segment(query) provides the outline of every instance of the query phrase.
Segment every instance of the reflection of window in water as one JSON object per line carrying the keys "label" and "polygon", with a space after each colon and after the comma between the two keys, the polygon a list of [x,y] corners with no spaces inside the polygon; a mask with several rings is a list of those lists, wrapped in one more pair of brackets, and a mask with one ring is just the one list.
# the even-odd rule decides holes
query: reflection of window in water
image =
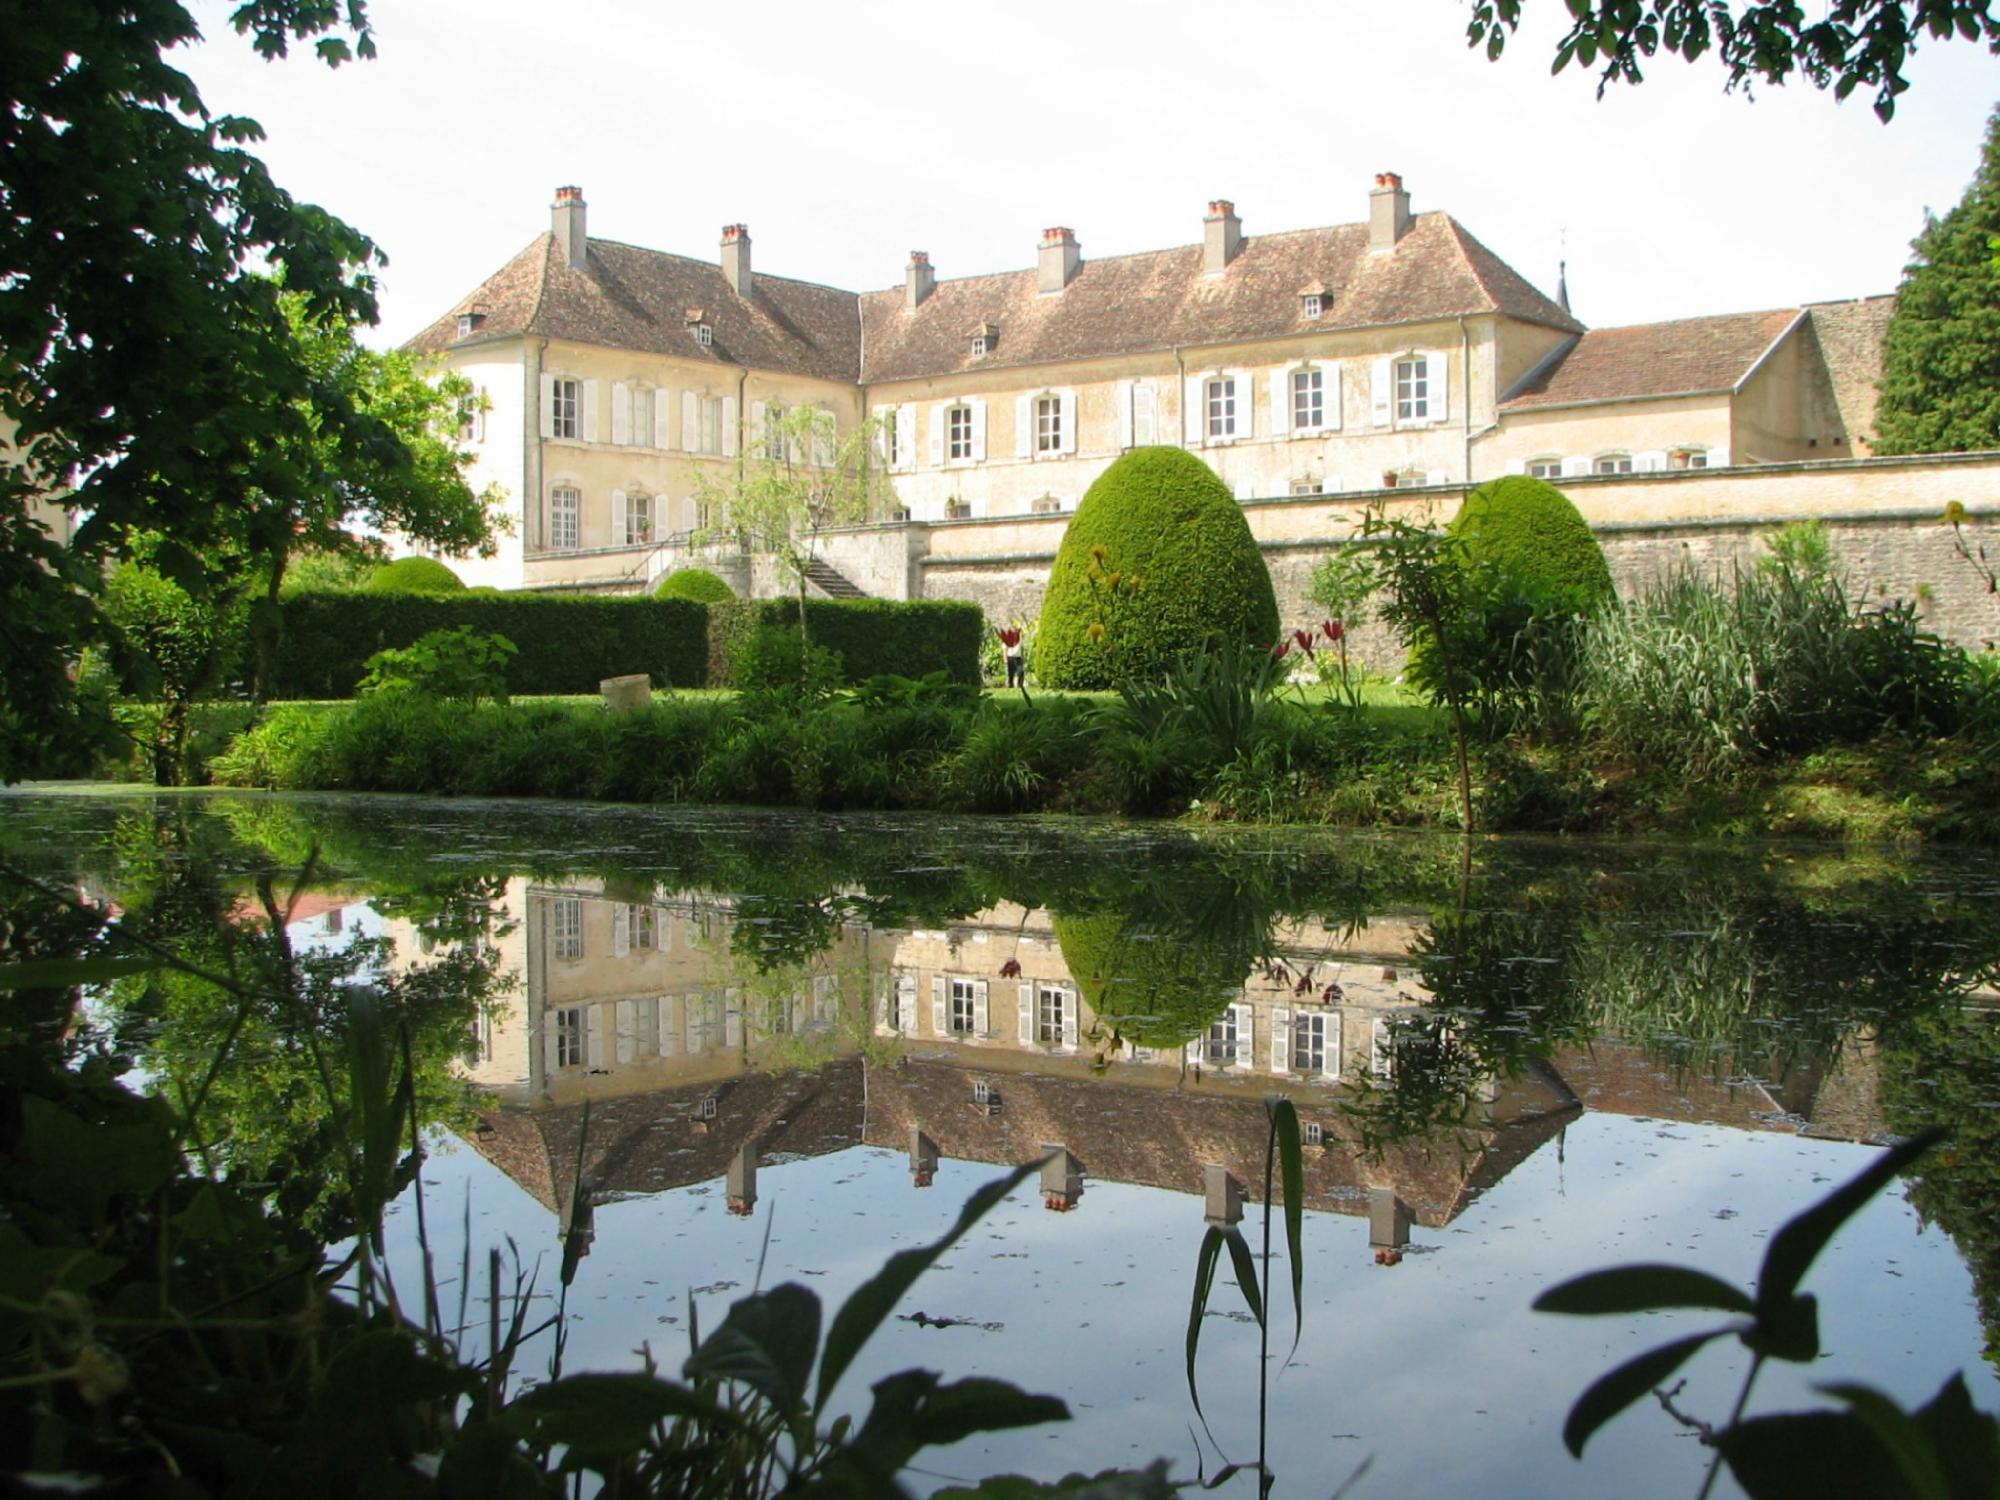
{"label": "reflection of window in water", "polygon": [[1237,1061],[1238,1049],[1238,1008],[1232,1005],[1211,1025],[1206,1044],[1206,1059],[1213,1064],[1232,1064]]}
{"label": "reflection of window in water", "polygon": [[585,1015],[582,1006],[558,1010],[555,1014],[557,1049],[556,1058],[558,1067],[563,1068],[581,1065],[585,1057]]}
{"label": "reflection of window in water", "polygon": [[584,952],[581,898],[553,898],[550,903],[549,919],[551,950],[555,959],[572,960],[581,958]]}
{"label": "reflection of window in water", "polygon": [[1292,1044],[1292,1069],[1300,1072],[1319,1073],[1326,1071],[1327,1043],[1327,1016],[1323,1013],[1301,1013],[1294,1018]]}
{"label": "reflection of window in water", "polygon": [[970,1035],[976,1033],[976,981],[962,978],[951,979],[949,1026],[954,1034]]}
{"label": "reflection of window in water", "polygon": [[491,1062],[493,1055],[493,1039],[494,1021],[491,1012],[483,1006],[475,1014],[471,1028],[472,1060],[477,1063]]}
{"label": "reflection of window in water", "polygon": [[1038,1042],[1050,1045],[1061,1045],[1065,1039],[1065,1010],[1066,994],[1060,986],[1038,985],[1036,1037]]}
{"label": "reflection of window in water", "polygon": [[657,946],[657,928],[655,908],[650,905],[631,905],[628,917],[630,947],[635,950],[654,950]]}
{"label": "reflection of window in water", "polygon": [[1371,1045],[1371,1071],[1377,1078],[1392,1079],[1394,1074],[1394,1040],[1390,1022],[1385,1018],[1377,1018],[1373,1023]]}
{"label": "reflection of window in water", "polygon": [[813,997],[815,1021],[831,1024],[837,1018],[839,984],[838,977],[832,973],[813,976]]}

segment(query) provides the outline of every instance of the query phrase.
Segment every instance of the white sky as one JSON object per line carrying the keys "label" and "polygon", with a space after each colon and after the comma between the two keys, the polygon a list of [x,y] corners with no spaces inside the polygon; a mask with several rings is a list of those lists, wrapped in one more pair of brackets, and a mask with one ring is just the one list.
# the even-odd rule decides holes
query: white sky
{"label": "white sky", "polygon": [[1574,311],[1595,327],[1893,291],[1924,211],[1952,206],[1975,171],[1986,114],[2000,96],[2000,60],[1961,42],[1921,50],[1894,123],[1882,126],[1859,93],[1842,105],[1806,86],[1725,96],[1719,64],[1656,60],[1642,87],[1613,87],[1600,102],[1588,70],[1549,76],[1561,0],[1529,0],[1530,20],[1497,65],[1464,46],[1464,0],[1088,0],[1030,8],[772,0],[753,6],[632,0],[371,0],[381,57],[331,72],[304,54],[266,65],[228,29],[224,4],[196,0],[210,41],[184,59],[212,112],[251,115],[269,132],[260,151],[282,185],[371,234],[388,253],[379,340],[400,341],[443,313],[545,227],[555,186],[583,186],[592,235],[714,260],[722,224],[748,224],[759,270],[860,290],[900,284],[908,250],[928,249],[941,277],[1028,267],[1043,226],[1073,226],[1087,258],[1196,242],[1209,198],[1233,198],[1248,234],[1362,220],[1374,172],[1400,171],[1418,212],[1443,209],[1546,292],[1566,252]]}

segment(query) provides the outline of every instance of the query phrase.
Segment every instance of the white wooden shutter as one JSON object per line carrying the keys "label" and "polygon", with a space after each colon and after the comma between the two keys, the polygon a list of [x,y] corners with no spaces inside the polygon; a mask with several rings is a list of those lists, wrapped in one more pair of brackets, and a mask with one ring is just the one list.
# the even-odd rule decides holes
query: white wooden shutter
{"label": "white wooden shutter", "polygon": [[728,1006],[723,1017],[723,1037],[725,1046],[734,1049],[743,1046],[745,1017],[740,1004],[740,991],[731,991],[725,1002]]}
{"label": "white wooden shutter", "polygon": [[977,1034],[983,1037],[990,1034],[988,993],[988,982],[984,980],[976,980],[973,987],[974,1009],[974,1029]]}
{"label": "white wooden shutter", "polygon": [[1325,1049],[1321,1075],[1337,1080],[1342,1074],[1342,1014],[1338,1011],[1328,1011],[1326,1019]]}
{"label": "white wooden shutter", "polygon": [[933,1035],[941,1038],[948,1034],[947,1001],[946,1002],[947,982],[943,976],[933,976],[932,987]]}
{"label": "white wooden shutter", "polygon": [[1139,382],[1133,390],[1133,446],[1149,446],[1158,443],[1158,390],[1151,382]]}
{"label": "white wooden shutter", "polygon": [[873,450],[876,460],[886,468],[893,466],[894,454],[891,445],[890,427],[893,417],[893,407],[877,406],[871,409],[870,415],[875,427]]}
{"label": "white wooden shutter", "polygon": [[700,410],[699,403],[702,398],[692,391],[684,391],[681,400],[681,450],[687,452],[700,451]]}
{"label": "white wooden shutter", "polygon": [[1254,1067],[1255,1049],[1254,1010],[1249,1004],[1239,1004],[1233,1007],[1236,1013],[1237,1033],[1237,1059],[1244,1067]]}
{"label": "white wooden shutter", "polygon": [[[627,538],[630,518],[630,504],[627,492],[615,489],[611,493],[611,533],[608,545],[623,546]],[[624,909],[621,904],[617,909],[621,914]],[[623,953],[623,947],[616,951]]]}
{"label": "white wooden shutter", "polygon": [[1394,1066],[1394,1054],[1389,1022],[1386,1018],[1377,1017],[1373,1022],[1371,1032],[1370,1069],[1374,1076],[1386,1079],[1393,1078]]}
{"label": "white wooden shutter", "polygon": [[983,462],[987,456],[987,417],[985,400],[975,398],[969,402],[971,418],[972,459],[976,462]]}
{"label": "white wooden shutter", "polygon": [[1032,458],[1034,451],[1034,397],[1024,394],[1017,397],[1015,403],[1015,457],[1022,459]]}
{"label": "white wooden shutter", "polygon": [[584,1006],[586,1034],[586,1065],[593,1070],[601,1070],[604,1065],[604,1031],[600,1005],[593,1004]]}
{"label": "white wooden shutter", "polygon": [[1136,386],[1132,380],[1127,379],[1117,382],[1116,396],[1119,424],[1118,444],[1121,451],[1134,447]]}
{"label": "white wooden shutter", "polygon": [[1075,455],[1078,445],[1077,414],[1078,408],[1077,393],[1072,387],[1058,392],[1060,412],[1060,452],[1066,455]]}
{"label": "white wooden shutter", "polygon": [[1588,475],[1591,471],[1591,463],[1589,457],[1577,456],[1569,456],[1561,459],[1561,474],[1566,477]]}
{"label": "white wooden shutter", "polygon": [[1426,473],[1426,484],[1432,486],[1439,486],[1448,484],[1451,480],[1447,470],[1431,470]]}
{"label": "white wooden shutter", "polygon": [[539,377],[539,429],[541,438],[552,438],[554,434],[554,394],[555,376],[544,371]]}
{"label": "white wooden shutter", "polygon": [[1509,463],[1507,472],[1512,475],[1526,475],[1528,461],[1524,459],[1515,459]]}
{"label": "white wooden shutter", "polygon": [[1205,1034],[1195,1038],[1184,1044],[1183,1051],[1184,1061],[1190,1064],[1200,1064],[1204,1059],[1204,1045],[1206,1038]]}
{"label": "white wooden shutter", "polygon": [[1295,431],[1295,419],[1290,400],[1292,374],[1302,366],[1291,364],[1269,373],[1269,431],[1274,436],[1284,436]]}
{"label": "white wooden shutter", "polygon": [[1185,443],[1189,446],[1200,446],[1203,440],[1204,424],[1203,379],[1199,375],[1185,379],[1183,394],[1183,419]]}
{"label": "white wooden shutter", "polygon": [[900,1033],[906,1036],[914,1035],[917,1030],[917,987],[915,974],[899,973],[896,977],[898,1002],[897,1009],[897,1026]]}
{"label": "white wooden shutter", "polygon": [[657,1051],[660,1058],[676,1057],[682,1049],[683,1002],[675,997],[663,995],[659,998],[658,1015]]}
{"label": "white wooden shutter", "polygon": [[945,461],[945,435],[950,407],[948,402],[934,405],[930,413],[929,454],[929,465],[934,468],[942,467]]}
{"label": "white wooden shutter", "polygon": [[769,459],[773,456],[769,446],[770,434],[768,428],[767,403],[760,400],[750,402],[749,423],[752,443],[760,450],[758,456]]}
{"label": "white wooden shutter", "polygon": [[1664,471],[1667,466],[1665,451],[1647,451],[1634,454],[1634,470],[1640,472],[1655,472]]}
{"label": "white wooden shutter", "polygon": [[1730,449],[1725,445],[1708,448],[1706,455],[1708,468],[1721,468],[1730,466]]}
{"label": "white wooden shutter", "polygon": [[1022,1046],[1032,1045],[1036,1040],[1035,1014],[1036,1008],[1035,986],[1031,983],[1023,983],[1018,986],[1018,1039]]}
{"label": "white wooden shutter", "polygon": [[1283,1074],[1290,1071],[1290,1050],[1289,1046],[1292,1023],[1291,1013],[1283,1008],[1272,1012],[1272,1030],[1270,1068],[1273,1073]]}
{"label": "white wooden shutter", "polygon": [[489,403],[483,388],[477,388],[474,393],[475,406],[473,412],[473,440],[478,443],[484,443],[487,435],[486,428]]}
{"label": "white wooden shutter", "polygon": [[833,465],[837,434],[837,419],[831,411],[817,409],[813,418],[812,441],[812,462],[816,467],[827,468]]}
{"label": "white wooden shutter", "polygon": [[1394,360],[1389,357],[1379,357],[1371,363],[1371,425],[1379,428],[1393,425],[1394,403]]}
{"label": "white wooden shutter", "polygon": [[918,406],[914,403],[906,403],[897,406],[897,442],[899,457],[897,468],[906,472],[915,470],[917,466],[916,446],[918,429]]}
{"label": "white wooden shutter", "polygon": [[[655,948],[660,954],[666,954],[670,948],[670,935],[669,912],[666,907],[655,905],[653,909]],[[661,528],[665,530],[666,518],[663,513],[661,520]],[[666,502],[662,496],[663,509]]]}
{"label": "white wooden shutter", "polygon": [[599,442],[598,393],[598,380],[582,380],[582,407],[580,437],[587,442]]}
{"label": "white wooden shutter", "polygon": [[614,445],[628,445],[631,440],[631,389],[623,382],[613,382],[611,386],[611,439]]}
{"label": "white wooden shutter", "polygon": [[1256,405],[1256,382],[1253,374],[1245,369],[1227,372],[1233,382],[1235,423],[1233,436],[1238,440],[1247,440],[1254,436],[1255,428],[1254,413]]}
{"label": "white wooden shutter", "polygon": [[634,1062],[637,1056],[637,1010],[636,1001],[616,1001],[614,1040],[616,1062],[622,1065]]}
{"label": "white wooden shutter", "polygon": [[560,1068],[559,1038],[560,1034],[559,1011],[546,1009],[542,1013],[542,1031],[543,1065],[545,1075],[554,1075]]}
{"label": "white wooden shutter", "polygon": [[[612,904],[612,949],[614,957],[626,957],[630,950],[630,909],[623,901]],[[624,497],[622,492],[615,492],[616,499],[622,504]]]}
{"label": "white wooden shutter", "polygon": [[1323,424],[1327,431],[1340,431],[1343,425],[1343,403],[1341,367],[1338,363],[1328,363],[1320,366],[1322,376]]}
{"label": "white wooden shutter", "polygon": [[1450,407],[1449,395],[1450,375],[1450,360],[1445,354],[1431,354],[1426,356],[1428,383],[1428,420],[1439,425],[1448,420]]}
{"label": "white wooden shutter", "polygon": [[672,406],[670,391],[663,387],[653,391],[653,445],[656,449],[665,450],[671,448],[670,417]]}
{"label": "white wooden shutter", "polygon": [[1061,996],[1062,1046],[1067,1051],[1074,1051],[1078,1046],[1079,1032],[1078,995],[1074,989],[1065,988]]}
{"label": "white wooden shutter", "polygon": [[723,457],[736,457],[740,451],[740,403],[737,397],[727,396],[722,399],[722,421],[721,442]]}

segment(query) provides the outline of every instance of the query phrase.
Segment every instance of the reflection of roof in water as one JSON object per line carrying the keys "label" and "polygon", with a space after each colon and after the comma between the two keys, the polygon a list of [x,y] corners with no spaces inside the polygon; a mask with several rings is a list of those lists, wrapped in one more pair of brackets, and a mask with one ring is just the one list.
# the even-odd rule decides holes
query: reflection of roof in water
{"label": "reflection of roof in water", "polygon": [[[752,1073],[592,1101],[583,1160],[584,1175],[596,1200],[658,1192],[722,1177],[731,1157],[745,1141],[758,1140],[762,1155],[817,1156],[860,1144],[864,1077],[860,1060],[848,1057],[812,1072]],[[581,1103],[544,1108],[506,1106],[491,1111],[471,1138],[472,1145],[550,1211],[562,1213],[575,1181],[585,1111]],[[699,1119],[702,1099],[716,1098],[715,1119]]]}
{"label": "reflection of roof in water", "polygon": [[[945,1158],[1009,1164],[1038,1157],[1045,1144],[1061,1144],[1080,1161],[1086,1180],[1134,1183],[1198,1195],[1205,1165],[1224,1164],[1253,1199],[1261,1189],[1267,1134],[1263,1101],[1238,1094],[1175,1092],[1099,1079],[984,1070],[947,1062],[910,1059],[901,1067],[877,1069],[871,1074],[867,1142],[902,1149],[913,1126],[924,1130]],[[1306,1203],[1312,1209],[1365,1215],[1370,1187],[1392,1186],[1420,1223],[1434,1228],[1449,1222],[1575,1117],[1577,1107],[1558,1082],[1532,1077],[1503,1087],[1484,1125],[1475,1124],[1433,1141],[1392,1146],[1370,1160],[1352,1144],[1350,1124],[1327,1102],[1300,1098],[1302,1119],[1322,1123],[1328,1144],[1304,1152]],[[998,1114],[986,1114],[973,1104],[974,1080],[988,1081],[1003,1100]]]}
{"label": "reflection of roof in water", "polygon": [[1830,1061],[1806,1060],[1777,1082],[1729,1076],[1718,1068],[1670,1067],[1656,1048],[1604,1039],[1559,1051],[1550,1061],[1588,1110],[1693,1123],[1709,1123],[1742,1129],[1805,1133],[1821,1138],[1866,1141],[1879,1140],[1887,1129],[1878,1098],[1879,1056],[1875,1041],[1859,1033],[1844,1037],[1838,1055]]}

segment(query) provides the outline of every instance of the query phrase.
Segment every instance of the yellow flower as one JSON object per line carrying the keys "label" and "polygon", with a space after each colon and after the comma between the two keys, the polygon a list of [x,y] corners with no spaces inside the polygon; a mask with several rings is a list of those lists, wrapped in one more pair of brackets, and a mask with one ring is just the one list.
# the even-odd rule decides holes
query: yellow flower
{"label": "yellow flower", "polygon": [[1124,575],[1117,571],[1113,571],[1108,576],[1107,583],[1114,589],[1120,585]]}
{"label": "yellow flower", "polygon": [[1963,524],[1967,518],[1967,512],[1965,507],[1960,501],[1954,500],[1947,504],[1944,518],[1947,523],[1955,526]]}
{"label": "yellow flower", "polygon": [[1087,635],[1094,641],[1101,640],[1106,632],[1102,622],[1093,622],[1088,628]]}
{"label": "yellow flower", "polygon": [[1102,564],[1107,558],[1107,547],[1103,544],[1094,544],[1091,550],[1091,555],[1096,562]]}
{"label": "yellow flower", "polygon": [[1129,575],[1127,581],[1128,587],[1135,592],[1143,589],[1144,581],[1142,575],[1136,573]]}
{"label": "yellow flower", "polygon": [[1098,567],[1094,563],[1087,571],[1086,575],[1087,579],[1091,584],[1095,585],[1103,581],[1103,575]]}

